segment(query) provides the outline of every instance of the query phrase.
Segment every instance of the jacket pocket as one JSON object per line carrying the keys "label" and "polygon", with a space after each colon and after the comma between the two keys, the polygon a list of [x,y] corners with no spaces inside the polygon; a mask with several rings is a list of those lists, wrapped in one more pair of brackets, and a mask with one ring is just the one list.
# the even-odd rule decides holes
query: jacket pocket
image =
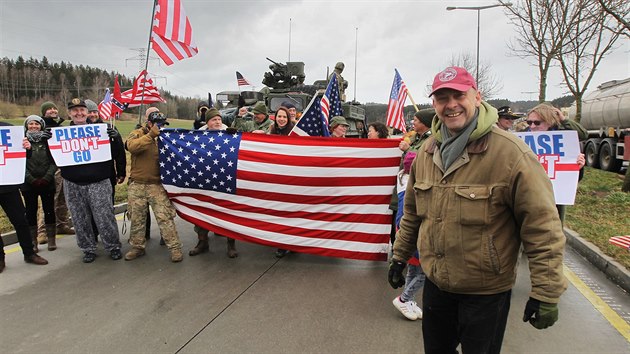
{"label": "jacket pocket", "polygon": [[456,187],[455,192],[457,194],[459,202],[459,209],[460,223],[463,225],[486,225],[488,222],[488,211],[491,193],[491,189],[486,186],[459,186],[461,187]]}
{"label": "jacket pocket", "polygon": [[432,185],[427,183],[421,182],[416,182],[414,185],[415,202],[416,210],[417,215],[423,218],[427,217],[428,210],[431,199],[431,193]]}

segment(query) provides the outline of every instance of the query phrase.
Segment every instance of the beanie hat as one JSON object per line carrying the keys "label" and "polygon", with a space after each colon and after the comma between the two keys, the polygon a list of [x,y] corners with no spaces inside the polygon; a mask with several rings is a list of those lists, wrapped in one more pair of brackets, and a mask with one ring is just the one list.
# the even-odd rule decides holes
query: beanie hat
{"label": "beanie hat", "polygon": [[222,117],[219,111],[219,110],[213,107],[206,112],[205,111],[205,115],[206,121],[216,116]]}
{"label": "beanie hat", "polygon": [[254,114],[263,114],[267,115],[268,114],[267,107],[264,102],[260,101],[256,103],[253,108],[252,111]]}
{"label": "beanie hat", "polygon": [[98,111],[98,107],[96,103],[93,101],[89,99],[86,99],[85,101],[86,107],[87,105],[88,112]]}
{"label": "beanie hat", "polygon": [[29,122],[34,121],[35,121],[40,124],[41,130],[44,130],[46,125],[45,124],[44,120],[39,116],[37,115],[30,115],[25,119],[24,124],[24,126],[27,131]]}
{"label": "beanie hat", "polygon": [[41,108],[41,116],[45,116],[47,110],[51,109],[49,108],[54,108],[58,110],[58,108],[54,103],[50,101],[47,101],[43,103],[42,104],[40,108]]}
{"label": "beanie hat", "polygon": [[435,115],[435,109],[431,108],[427,108],[429,109],[423,109],[416,112],[414,116],[419,119],[420,122],[430,129],[432,124],[433,119]]}
{"label": "beanie hat", "polygon": [[289,109],[294,108],[296,108],[295,105],[288,101],[284,101],[281,105],[281,106]]}

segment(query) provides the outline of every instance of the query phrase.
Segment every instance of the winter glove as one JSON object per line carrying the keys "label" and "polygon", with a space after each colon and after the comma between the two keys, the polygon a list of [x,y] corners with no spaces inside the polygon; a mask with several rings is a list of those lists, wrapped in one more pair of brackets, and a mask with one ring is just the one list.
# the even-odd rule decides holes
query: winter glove
{"label": "winter glove", "polygon": [[398,261],[392,261],[389,268],[388,277],[388,281],[392,288],[396,289],[403,286],[405,283],[405,278],[403,274],[403,271],[405,267],[405,263]]}
{"label": "winter glove", "polygon": [[49,184],[49,183],[46,179],[42,178],[37,178],[39,179],[35,179],[31,184],[33,187],[38,188],[44,188],[48,186]]}
{"label": "winter glove", "polygon": [[524,312],[523,321],[525,322],[529,321],[531,325],[538,329],[544,329],[553,325],[558,319],[558,304],[541,302],[538,300],[530,298],[527,303]]}
{"label": "winter glove", "polygon": [[157,125],[153,125],[153,127],[149,130],[148,134],[151,138],[155,138],[160,134],[159,127]]}
{"label": "winter glove", "polygon": [[47,129],[42,131],[42,136],[40,137],[44,140],[47,140],[51,138],[52,136],[52,134],[50,130]]}
{"label": "winter glove", "polygon": [[226,133],[231,135],[237,133],[237,129],[232,127],[228,127],[226,130]]}
{"label": "winter glove", "polygon": [[109,137],[109,138],[114,139],[120,136],[119,132],[114,128],[112,127],[108,127],[107,129],[107,133]]}

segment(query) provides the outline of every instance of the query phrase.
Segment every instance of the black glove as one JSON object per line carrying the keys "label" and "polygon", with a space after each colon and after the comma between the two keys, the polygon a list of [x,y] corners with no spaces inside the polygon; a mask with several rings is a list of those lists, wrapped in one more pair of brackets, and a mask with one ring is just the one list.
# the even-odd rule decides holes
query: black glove
{"label": "black glove", "polygon": [[388,281],[392,288],[396,289],[403,286],[405,283],[405,278],[403,274],[403,271],[406,265],[405,263],[398,261],[392,261],[389,268],[388,277]]}
{"label": "black glove", "polygon": [[39,189],[44,188],[46,188],[49,184],[49,183],[46,179],[42,178],[37,178],[39,179],[36,179],[30,184],[34,187]]}
{"label": "black glove", "polygon": [[48,129],[46,129],[42,131],[42,135],[41,138],[45,140],[47,140],[51,138],[52,136],[52,134],[50,130]]}
{"label": "black glove", "polygon": [[533,298],[529,298],[524,311],[523,321],[525,322],[529,321],[531,325],[538,329],[544,329],[553,325],[558,319],[558,308],[557,304],[542,302]]}
{"label": "black glove", "polygon": [[109,138],[114,139],[120,136],[119,132],[114,128],[112,127],[108,127],[107,129],[107,133],[109,137]]}
{"label": "black glove", "polygon": [[228,127],[226,130],[226,133],[231,135],[237,133],[237,129],[232,127]]}

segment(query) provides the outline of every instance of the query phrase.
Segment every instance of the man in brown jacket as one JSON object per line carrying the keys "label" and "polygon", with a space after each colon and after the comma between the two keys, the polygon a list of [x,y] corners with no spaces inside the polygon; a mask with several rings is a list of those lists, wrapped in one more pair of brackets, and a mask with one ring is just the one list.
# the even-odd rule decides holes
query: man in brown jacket
{"label": "man in brown jacket", "polygon": [[497,110],[482,100],[473,78],[464,68],[450,67],[436,75],[431,94],[437,117],[432,123],[432,136],[423,145],[412,166],[404,203],[404,213],[396,239],[388,279],[394,289],[404,284],[403,268],[416,248],[420,251],[423,269],[427,276],[423,296],[423,330],[425,353],[454,353],[460,343],[464,353],[499,353],[510,307],[511,290],[515,282],[519,250],[522,244],[529,263],[532,288],[523,319],[539,329],[553,325],[558,317],[557,303],[567,284],[561,269],[565,239],[556,209],[550,181],[531,149],[517,137],[496,127]]}
{"label": "man in brown jacket", "polygon": [[154,212],[162,237],[170,251],[172,262],[180,262],[183,258],[181,250],[182,245],[179,239],[174,222],[176,212],[167,195],[161,183],[159,167],[157,139],[160,134],[160,126],[166,124],[166,118],[160,112],[153,112],[148,115],[146,127],[142,127],[131,132],[125,146],[131,155],[131,165],[128,192],[128,207],[131,222],[129,242],[133,248],[125,254],[125,260],[133,260],[145,254],[145,232],[148,207],[150,205]]}

